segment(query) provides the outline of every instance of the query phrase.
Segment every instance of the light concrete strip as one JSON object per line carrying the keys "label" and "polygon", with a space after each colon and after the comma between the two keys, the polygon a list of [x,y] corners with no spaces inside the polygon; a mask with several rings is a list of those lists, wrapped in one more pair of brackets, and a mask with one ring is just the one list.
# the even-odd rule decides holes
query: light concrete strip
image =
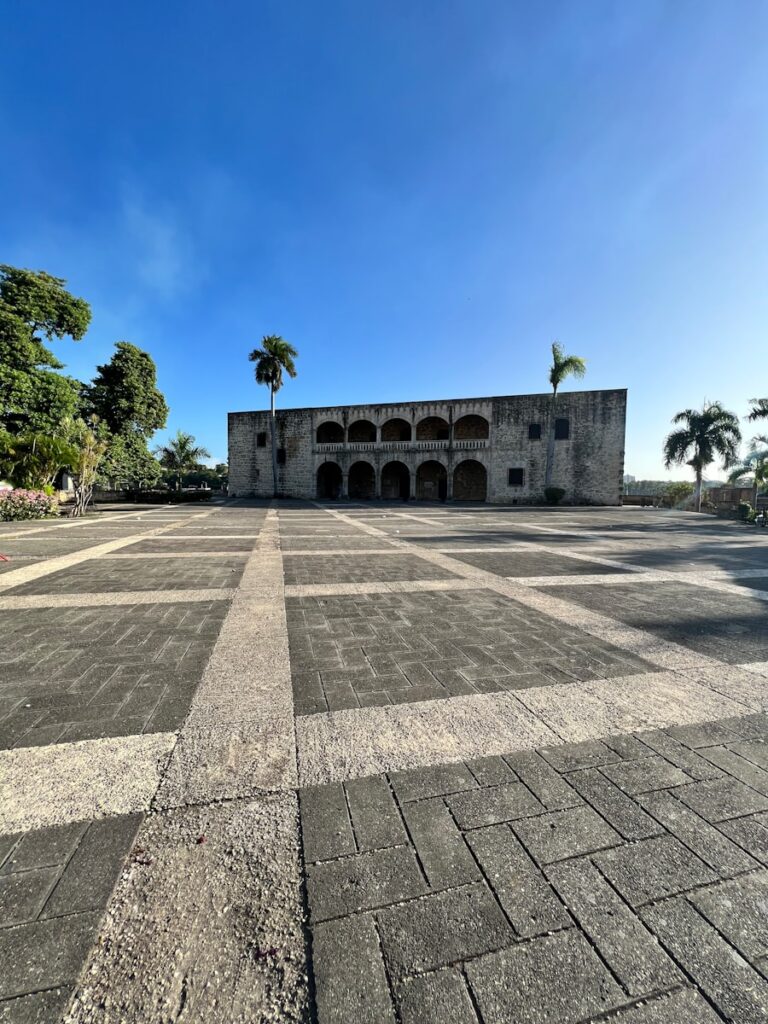
{"label": "light concrete strip", "polygon": [[768,676],[768,661],[764,662],[756,662],[743,664],[737,667],[750,672],[764,676]]}
{"label": "light concrete strip", "polygon": [[132,591],[97,593],[84,593],[14,596],[0,596],[0,611],[57,607],[63,608],[155,604],[171,604],[193,602],[208,602],[222,600],[231,600],[235,592],[235,588],[210,588],[192,590]]}
{"label": "light concrete strip", "polygon": [[303,926],[302,878],[295,793],[264,795],[257,799],[182,809],[148,817],[135,841],[143,856],[131,860],[122,875],[101,928],[100,940],[92,951],[64,1024],[117,1024],[121,1022],[183,1022],[187,1024],[243,1024],[277,1022],[300,1024],[310,1019]]}
{"label": "light concrete strip", "polygon": [[530,688],[525,690],[455,697],[449,699],[297,717],[300,785],[317,784],[384,772],[458,761],[545,745],[750,714],[757,706],[730,699],[670,671],[593,682]]}
{"label": "light concrete strip", "polygon": [[[61,570],[121,549],[142,539],[152,537],[171,528],[167,525],[115,539],[65,555],[50,558],[43,562],[9,571],[0,576],[0,592],[27,582],[35,580]],[[213,514],[213,510],[205,514]]]}
{"label": "light concrete strip", "polygon": [[[12,537],[24,537],[54,530],[69,529],[86,525],[93,526],[116,520],[123,522],[130,521],[136,522],[137,518],[127,519],[125,513],[99,513],[73,519],[54,520],[44,521],[45,525],[7,533],[3,531],[0,535],[1,538]],[[148,510],[146,515],[151,514],[157,510]]]}
{"label": "light concrete strip", "polygon": [[123,814],[148,809],[177,738],[172,732],[142,735],[82,741],[41,747],[20,748],[0,752],[0,833],[12,833],[75,821]]}
{"label": "light concrete strip", "polygon": [[318,784],[395,770],[438,764],[561,742],[560,737],[509,693],[499,693],[456,697],[449,699],[352,710],[298,717],[296,721],[300,785]]}
{"label": "light concrete strip", "polygon": [[241,797],[265,790],[295,788],[297,776],[292,691],[276,512],[270,511],[247,564],[199,687],[154,804],[159,808]]}

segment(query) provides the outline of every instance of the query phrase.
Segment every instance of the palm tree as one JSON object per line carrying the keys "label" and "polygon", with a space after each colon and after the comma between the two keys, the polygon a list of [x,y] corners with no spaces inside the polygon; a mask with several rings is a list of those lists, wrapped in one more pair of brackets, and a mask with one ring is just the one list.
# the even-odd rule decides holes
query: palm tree
{"label": "palm tree", "polygon": [[192,470],[205,458],[210,458],[210,452],[204,447],[195,445],[195,437],[178,429],[176,436],[164,445],[159,445],[154,449],[154,453],[159,459],[161,465],[170,473],[177,475],[177,488],[180,492],[182,486],[182,475]]}
{"label": "palm tree", "polygon": [[744,477],[751,477],[753,485],[753,498],[752,505],[756,509],[758,495],[761,489],[768,487],[768,435],[757,435],[751,439],[748,453],[734,469],[729,476],[729,481],[735,484]]}
{"label": "palm tree", "polygon": [[298,355],[297,349],[279,335],[269,335],[262,338],[262,347],[251,352],[248,360],[256,363],[255,378],[257,383],[267,385],[270,390],[272,467],[273,471],[273,496],[278,497],[277,444],[275,414],[275,395],[282,386],[284,372],[294,379],[297,375],[294,360]]}
{"label": "palm tree", "polygon": [[702,479],[705,468],[714,461],[717,454],[721,457],[724,469],[734,465],[737,459],[741,435],[737,417],[718,402],[705,403],[701,410],[687,409],[677,414],[671,422],[685,425],[670,433],[664,443],[665,468],[685,463],[691,466],[695,473],[695,509],[700,512],[701,504]]}
{"label": "palm tree", "polygon": [[553,360],[549,373],[549,381],[553,388],[549,429],[547,457],[545,476],[545,486],[549,487],[551,483],[554,460],[555,436],[555,419],[557,392],[559,387],[568,376],[583,378],[586,372],[586,361],[579,356],[566,355],[560,343],[554,342],[552,346],[552,354]]}
{"label": "palm tree", "polygon": [[760,419],[768,418],[768,398],[755,399],[757,398],[749,400],[752,407],[747,417],[748,421],[754,421]]}

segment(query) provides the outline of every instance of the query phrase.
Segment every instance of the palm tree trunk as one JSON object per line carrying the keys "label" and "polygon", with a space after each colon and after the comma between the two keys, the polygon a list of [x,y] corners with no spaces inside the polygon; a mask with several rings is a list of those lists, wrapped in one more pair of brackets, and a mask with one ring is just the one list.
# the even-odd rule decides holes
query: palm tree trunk
{"label": "palm tree trunk", "polygon": [[551,486],[555,448],[555,412],[556,390],[554,388],[552,397],[547,447],[547,452],[545,472],[545,488]]}
{"label": "palm tree trunk", "polygon": [[277,456],[277,445],[275,415],[275,390],[271,387],[271,418],[270,422],[271,426],[272,470],[273,468],[273,497],[278,498],[278,479]]}
{"label": "palm tree trunk", "polygon": [[696,470],[695,495],[695,508],[697,512],[701,513],[702,491],[702,475],[701,470]]}

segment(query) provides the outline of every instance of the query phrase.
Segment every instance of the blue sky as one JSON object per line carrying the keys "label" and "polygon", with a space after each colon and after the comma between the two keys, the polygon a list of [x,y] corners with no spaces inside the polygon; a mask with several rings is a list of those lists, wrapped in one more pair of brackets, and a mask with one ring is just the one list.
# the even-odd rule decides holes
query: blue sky
{"label": "blue sky", "polygon": [[506,0],[278,0],[136,0],[130,4],[38,2],[5,6],[0,31],[0,261],[54,272],[93,304],[93,323],[84,341],[55,346],[70,372],[87,379],[122,338],[151,352],[171,408],[169,428],[191,430],[218,460],[226,457],[226,411],[266,406],[266,391],[256,387],[247,355],[265,333],[280,333],[298,347],[300,376],[279,394],[282,406],[544,391],[551,340],[588,359],[587,388],[630,388],[626,470],[639,477],[663,475],[659,448],[675,410],[715,398],[742,414],[751,396],[768,394],[766,251],[768,237],[768,5],[762,0],[549,0],[544,4]]}

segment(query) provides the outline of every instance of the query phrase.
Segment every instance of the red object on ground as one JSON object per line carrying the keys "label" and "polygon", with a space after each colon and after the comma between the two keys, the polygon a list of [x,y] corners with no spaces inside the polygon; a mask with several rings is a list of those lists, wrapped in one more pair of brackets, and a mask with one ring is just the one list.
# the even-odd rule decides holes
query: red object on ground
{"label": "red object on ground", "polygon": [[2,554],[0,554],[0,560],[5,561],[10,561],[10,558]]}

